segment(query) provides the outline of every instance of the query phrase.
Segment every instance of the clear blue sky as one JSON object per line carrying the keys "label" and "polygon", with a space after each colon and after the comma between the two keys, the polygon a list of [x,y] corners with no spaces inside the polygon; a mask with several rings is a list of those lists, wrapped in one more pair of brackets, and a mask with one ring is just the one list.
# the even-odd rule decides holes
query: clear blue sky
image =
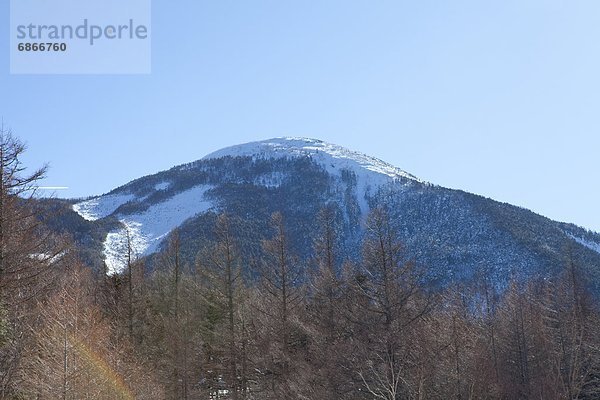
{"label": "clear blue sky", "polygon": [[284,135],[315,137],[374,155],[431,182],[453,188],[459,188],[532,209],[551,218],[576,223],[600,232],[600,155],[600,1],[479,1],[297,1],[153,0],[152,75],[142,76],[9,76],[8,0],[0,4],[0,116],[30,147],[25,161],[33,167],[47,161],[52,166],[46,184],[71,187],[57,195],[71,197],[103,193],[132,179],[200,158],[215,149],[234,144]]}

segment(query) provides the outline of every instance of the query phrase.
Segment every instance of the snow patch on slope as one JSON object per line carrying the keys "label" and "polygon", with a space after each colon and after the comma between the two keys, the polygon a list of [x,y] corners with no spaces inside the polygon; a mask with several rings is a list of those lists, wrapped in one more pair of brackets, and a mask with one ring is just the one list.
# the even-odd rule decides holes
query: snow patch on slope
{"label": "snow patch on slope", "polygon": [[107,273],[111,275],[119,272],[125,268],[127,264],[128,250],[128,245],[127,234],[129,234],[129,240],[131,244],[131,252],[130,256],[132,261],[141,255],[146,245],[146,242],[140,228],[140,224],[136,222],[122,219],[123,228],[108,233],[103,244],[103,247],[107,269]]}
{"label": "snow patch on slope", "polygon": [[567,235],[580,244],[600,254],[600,243],[589,241],[584,239],[567,233]]}
{"label": "snow patch on slope", "polygon": [[104,242],[104,252],[109,275],[123,270],[126,265],[127,257],[127,236],[128,230],[131,244],[133,259],[156,252],[159,244],[172,230],[180,225],[186,220],[200,213],[205,212],[212,208],[212,203],[205,199],[205,193],[213,187],[209,185],[199,185],[176,195],[160,203],[153,205],[143,212],[138,214],[124,215],[117,215],[124,227],[109,233]]}
{"label": "snow patch on slope", "polygon": [[280,172],[272,172],[267,174],[263,174],[257,177],[254,181],[255,185],[260,185],[269,188],[275,188],[279,187],[286,178],[286,175]]}
{"label": "snow patch on slope", "polygon": [[158,191],[167,189],[171,184],[170,182],[163,182],[156,184],[154,187],[155,190]]}
{"label": "snow patch on slope", "polygon": [[134,194],[114,194],[110,195],[105,195],[77,203],[72,206],[73,210],[87,220],[92,221],[103,218],[111,214],[119,207],[135,198]]}

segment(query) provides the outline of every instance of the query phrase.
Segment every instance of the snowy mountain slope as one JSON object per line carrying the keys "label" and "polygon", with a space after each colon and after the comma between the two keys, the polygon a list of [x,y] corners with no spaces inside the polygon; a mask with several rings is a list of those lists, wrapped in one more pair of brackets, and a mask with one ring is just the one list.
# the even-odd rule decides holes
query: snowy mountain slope
{"label": "snowy mountain slope", "polygon": [[[103,244],[105,259],[109,271],[116,272],[122,268],[126,251],[127,233],[135,254],[142,256],[156,252],[162,238],[188,218],[213,208],[212,204],[204,199],[204,193],[214,186],[202,184],[177,194],[171,193],[173,197],[166,197],[155,203],[147,201],[157,192],[168,193],[171,187],[176,192],[180,176],[174,180],[157,178],[145,186],[143,191],[137,191],[127,185],[103,196],[96,197],[74,204],[73,209],[86,220],[93,221],[114,215],[121,223],[121,227],[108,233]],[[202,173],[207,162],[225,157],[248,157],[255,160],[260,159],[265,161],[284,158],[308,158],[319,165],[336,180],[341,180],[343,174],[352,174],[355,180],[352,191],[363,216],[367,214],[369,207],[365,196],[373,194],[380,187],[390,183],[405,180],[421,183],[417,178],[381,160],[322,141],[304,138],[277,138],[259,142],[255,142],[231,147],[209,154],[201,160],[175,168],[185,174],[191,171]],[[278,188],[290,176],[285,172],[274,170],[257,176],[252,181],[254,185],[270,188]],[[244,181],[224,174],[218,183],[240,183]],[[126,210],[145,203],[152,204],[148,209],[131,212]]]}
{"label": "snowy mountain slope", "polygon": [[406,256],[428,267],[428,278],[437,285],[470,278],[479,270],[488,267],[499,282],[516,273],[553,275],[565,264],[565,248],[573,248],[573,257],[589,274],[590,281],[600,292],[600,254],[596,246],[600,241],[600,235],[588,232],[576,226],[553,221],[524,209],[461,191],[448,189],[427,183],[400,169],[375,158],[315,139],[295,138],[277,138],[229,147],[210,154],[199,160],[134,180],[104,195],[76,203],[72,206],[81,221],[71,220],[77,231],[88,232],[80,241],[85,247],[93,246],[95,255],[102,250],[109,269],[113,273],[122,269],[128,232],[135,253],[145,257],[160,251],[168,234],[177,227],[182,238],[182,252],[190,263],[213,233],[215,213],[225,211],[241,219],[240,244],[243,251],[253,252],[261,247],[261,240],[270,236],[269,220],[271,213],[278,211],[284,215],[293,251],[306,260],[310,256],[317,229],[315,217],[325,204],[336,207],[341,253],[350,260],[359,261],[366,216],[373,207],[387,205],[406,247]]}
{"label": "snowy mountain slope", "polygon": [[[170,197],[164,201],[151,206],[143,212],[130,214],[117,212],[116,216],[123,226],[108,233],[103,244],[106,265],[109,273],[119,272],[126,264],[128,237],[134,258],[154,253],[163,238],[187,219],[199,213],[209,210],[213,205],[204,199],[204,193],[212,187],[205,185],[199,185]],[[113,194],[88,200],[74,205],[73,209],[87,220],[93,220],[111,215],[121,206],[130,202],[137,202],[142,201],[146,198],[137,199],[133,194]],[[169,185],[156,185],[155,190],[163,190]]]}
{"label": "snowy mountain slope", "polygon": [[94,221],[109,216],[118,208],[122,205],[135,199],[134,194],[113,194],[93,198],[74,204],[73,209],[85,219],[89,221]]}

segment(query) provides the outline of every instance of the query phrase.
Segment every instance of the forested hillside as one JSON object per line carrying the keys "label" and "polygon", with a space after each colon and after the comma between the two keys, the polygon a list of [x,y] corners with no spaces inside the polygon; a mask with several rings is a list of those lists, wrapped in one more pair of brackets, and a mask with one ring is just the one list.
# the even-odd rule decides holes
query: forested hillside
{"label": "forested hillside", "polygon": [[[0,191],[0,291],[2,298],[0,334],[0,398],[15,399],[369,399],[597,399],[600,395],[600,311],[595,280],[599,265],[592,246],[598,235],[573,226],[554,222],[530,212],[473,195],[404,179],[366,197],[368,209],[347,191],[335,191],[335,196],[348,197],[347,202],[327,201],[332,177],[310,159],[278,161],[292,172],[287,182],[274,188],[242,182],[219,183],[205,198],[217,205],[172,230],[149,259],[136,252],[135,238],[126,228],[124,245],[115,249],[122,268],[107,275],[104,249],[97,244],[122,223],[120,217],[142,210],[184,191],[182,187],[155,189],[161,181],[133,183],[148,198],[126,201],[108,214],[89,221],[69,210],[73,202],[35,199],[36,182],[46,173],[43,169],[28,175],[18,159],[25,149],[19,140],[4,131],[0,137],[2,187]],[[263,165],[246,157],[229,157],[211,163]],[[189,189],[198,185],[198,174],[190,173]],[[348,187],[352,187],[353,175],[343,171]],[[136,193],[131,186],[112,194]]]}

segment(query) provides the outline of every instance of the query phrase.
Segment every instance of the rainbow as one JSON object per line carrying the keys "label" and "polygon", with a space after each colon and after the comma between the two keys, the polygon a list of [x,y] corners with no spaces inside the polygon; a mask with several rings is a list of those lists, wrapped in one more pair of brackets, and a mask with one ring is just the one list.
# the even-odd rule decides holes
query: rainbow
{"label": "rainbow", "polygon": [[130,400],[135,400],[135,396],[130,389],[121,376],[107,363],[105,359],[98,354],[86,343],[73,335],[69,334],[68,338],[78,355],[88,364],[92,371],[105,379],[110,386],[107,389],[115,393],[116,399]]}

